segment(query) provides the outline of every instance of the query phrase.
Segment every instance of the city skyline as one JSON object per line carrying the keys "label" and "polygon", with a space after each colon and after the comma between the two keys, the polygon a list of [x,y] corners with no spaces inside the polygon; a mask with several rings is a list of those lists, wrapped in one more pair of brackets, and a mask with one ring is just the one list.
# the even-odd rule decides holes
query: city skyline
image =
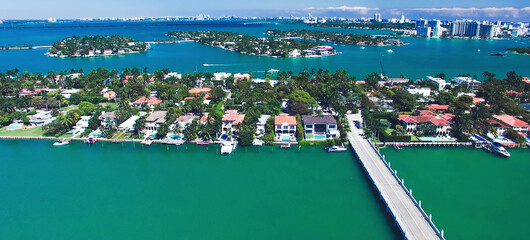
{"label": "city skyline", "polygon": [[99,0],[89,2],[58,0],[51,2],[45,2],[33,0],[28,0],[21,2],[12,2],[0,8],[0,19],[35,19],[58,18],[66,19],[111,17],[122,18],[143,17],[190,16],[202,14],[209,14],[213,16],[266,17],[281,16],[303,16],[310,14],[320,17],[345,17],[349,18],[372,17],[374,13],[380,13],[383,19],[399,17],[402,13],[411,19],[428,18],[435,18],[443,20],[452,20],[466,18],[481,20],[530,21],[530,6],[523,1],[515,0],[499,2],[490,0],[477,2],[468,0],[458,1],[446,1],[442,3],[432,3],[423,1],[413,0],[398,3],[384,0],[366,1],[356,1],[352,3],[345,3],[341,1],[328,1],[324,3],[316,1],[304,1],[298,0],[286,2],[275,0],[264,2],[247,2],[239,0],[235,0],[228,2],[219,2],[207,0],[188,2],[184,9],[180,3],[175,3],[168,0],[159,0],[147,4],[138,0],[125,1],[121,0],[111,2]]}

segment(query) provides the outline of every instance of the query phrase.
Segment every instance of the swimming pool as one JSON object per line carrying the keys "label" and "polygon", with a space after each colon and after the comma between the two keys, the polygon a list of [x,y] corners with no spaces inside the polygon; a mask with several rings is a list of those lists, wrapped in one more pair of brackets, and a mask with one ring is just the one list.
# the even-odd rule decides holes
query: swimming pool
{"label": "swimming pool", "polygon": [[20,128],[20,124],[18,123],[14,123],[8,126],[8,130],[14,130]]}
{"label": "swimming pool", "polygon": [[172,134],[174,135],[169,135],[169,138],[174,139],[181,139],[185,136],[182,134],[176,134],[178,135]]}
{"label": "swimming pool", "polygon": [[314,135],[314,138],[317,139],[325,139],[328,138],[324,135]]}
{"label": "swimming pool", "polygon": [[419,139],[422,141],[455,141],[455,139],[453,138],[447,137],[449,138],[439,137],[420,137]]}
{"label": "swimming pool", "polygon": [[289,135],[282,135],[281,137],[281,141],[290,141],[290,139],[291,139]]}

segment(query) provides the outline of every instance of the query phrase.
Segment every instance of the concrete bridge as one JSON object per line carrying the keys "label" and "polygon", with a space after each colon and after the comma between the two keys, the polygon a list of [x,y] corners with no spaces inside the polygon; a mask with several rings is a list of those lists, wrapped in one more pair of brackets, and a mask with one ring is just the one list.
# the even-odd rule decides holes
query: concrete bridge
{"label": "concrete bridge", "polygon": [[404,180],[400,180],[397,176],[397,171],[392,170],[390,166],[379,152],[364,136],[362,129],[357,129],[353,121],[358,121],[362,123],[362,118],[360,114],[347,115],[351,130],[348,134],[349,141],[354,152],[380,195],[380,199],[384,202],[391,215],[406,239],[426,239],[430,240],[439,239],[444,239],[442,229],[441,233],[436,227],[432,221],[432,215],[427,215],[421,207],[421,201],[417,202],[412,194],[412,190],[407,189],[404,184]]}

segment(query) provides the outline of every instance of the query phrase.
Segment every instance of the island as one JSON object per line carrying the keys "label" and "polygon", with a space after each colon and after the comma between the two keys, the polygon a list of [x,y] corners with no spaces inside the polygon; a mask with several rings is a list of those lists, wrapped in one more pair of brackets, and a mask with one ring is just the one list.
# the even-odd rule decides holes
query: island
{"label": "island", "polygon": [[509,51],[517,53],[526,55],[530,55],[530,47],[516,47],[512,48],[508,48],[507,51]]}
{"label": "island", "polygon": [[387,37],[381,36],[362,35],[356,34],[345,34],[332,32],[328,32],[305,30],[292,30],[286,31],[269,29],[266,33],[269,35],[277,37],[290,39],[295,38],[299,38],[316,41],[322,41],[345,44],[367,45],[388,46],[401,46],[407,44],[399,39],[391,39]]}
{"label": "island", "polygon": [[275,57],[314,57],[329,56],[337,54],[336,50],[332,47],[323,45],[314,41],[302,41],[291,39],[279,38],[275,37],[263,38],[242,34],[230,32],[206,31],[181,31],[179,32],[169,32],[168,36],[179,38],[185,40],[192,40],[203,44],[221,48],[227,50],[234,51],[242,54]]}
{"label": "island", "polygon": [[149,44],[141,42],[130,37],[114,35],[115,36],[105,36],[95,35],[93,36],[86,36],[82,37],[76,36],[70,37],[54,43],[46,55],[56,57],[90,57],[107,56],[120,55],[143,52],[149,49]]}

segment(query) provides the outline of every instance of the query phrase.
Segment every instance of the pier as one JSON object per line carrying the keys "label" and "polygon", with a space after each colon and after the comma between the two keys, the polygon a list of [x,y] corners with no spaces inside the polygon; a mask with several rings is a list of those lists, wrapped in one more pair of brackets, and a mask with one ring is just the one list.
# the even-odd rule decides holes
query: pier
{"label": "pier", "polygon": [[443,232],[438,230],[432,221],[432,215],[427,215],[421,206],[421,201],[416,201],[412,194],[412,190],[405,187],[403,179],[398,178],[397,174],[397,170],[392,170],[389,163],[386,162],[384,158],[369,140],[363,135],[363,130],[355,127],[354,121],[358,121],[362,122],[362,118],[360,114],[346,115],[352,130],[347,134],[350,144],[354,152],[365,171],[377,190],[380,198],[384,203],[388,211],[403,234],[405,239],[426,239],[430,240],[437,239],[444,239]]}

